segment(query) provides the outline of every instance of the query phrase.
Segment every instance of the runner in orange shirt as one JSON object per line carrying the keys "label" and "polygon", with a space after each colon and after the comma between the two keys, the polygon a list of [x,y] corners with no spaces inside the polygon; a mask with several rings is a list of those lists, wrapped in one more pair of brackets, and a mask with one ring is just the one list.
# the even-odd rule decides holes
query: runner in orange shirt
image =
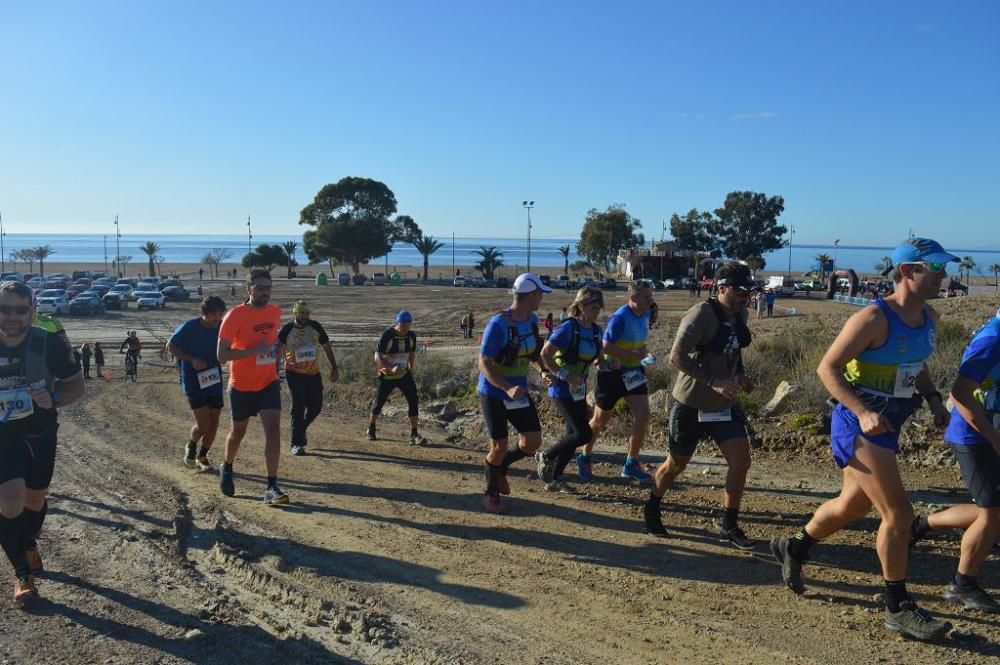
{"label": "runner in orange shirt", "polygon": [[229,391],[232,420],[225,447],[225,460],[219,469],[220,489],[225,496],[235,495],[232,466],[245,433],[251,416],[259,415],[265,433],[265,462],[267,473],[267,484],[263,502],[268,505],[283,505],[289,502],[288,496],[277,486],[277,475],[280,457],[280,420],[281,398],[276,345],[281,315],[280,307],[270,304],[272,285],[270,273],[264,269],[253,268],[247,278],[247,301],[229,311],[223,319],[219,333],[218,361],[230,363]]}

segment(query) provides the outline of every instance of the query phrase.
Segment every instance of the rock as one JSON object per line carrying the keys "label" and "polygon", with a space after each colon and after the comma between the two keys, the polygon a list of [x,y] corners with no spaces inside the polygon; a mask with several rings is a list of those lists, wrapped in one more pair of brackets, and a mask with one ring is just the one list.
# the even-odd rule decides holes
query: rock
{"label": "rock", "polygon": [[462,380],[453,378],[440,382],[434,386],[434,393],[436,398],[446,398],[454,395],[466,384]]}
{"label": "rock", "polygon": [[451,400],[441,400],[428,403],[422,408],[425,412],[437,418],[447,421],[453,420],[458,414],[457,404]]}
{"label": "rock", "polygon": [[205,633],[198,629],[193,629],[186,632],[183,639],[187,641],[190,641],[202,639],[206,637]]}
{"label": "rock", "polygon": [[786,381],[782,381],[777,386],[774,394],[771,399],[762,409],[761,414],[764,417],[769,417],[779,415],[787,411],[792,393],[796,390],[797,386]]}

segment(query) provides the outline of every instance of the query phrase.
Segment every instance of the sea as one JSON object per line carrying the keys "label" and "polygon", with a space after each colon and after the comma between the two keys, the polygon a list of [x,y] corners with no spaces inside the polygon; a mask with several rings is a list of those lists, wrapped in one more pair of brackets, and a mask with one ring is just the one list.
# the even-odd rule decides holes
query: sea
{"label": "sea", "polygon": [[[123,235],[117,239],[122,256],[132,255],[132,263],[142,263],[147,259],[138,247],[148,241],[158,242],[161,247],[160,253],[167,263],[200,263],[204,255],[217,247],[232,251],[231,263],[235,263],[247,252],[248,240],[246,235],[157,234]],[[852,268],[861,275],[875,272],[875,265],[892,252],[892,247],[857,245],[839,245],[794,244],[790,249],[786,248],[765,255],[766,271],[798,274],[818,269],[817,255],[825,254],[834,259],[838,269]],[[5,233],[3,237],[3,258],[10,265],[10,251],[49,244],[54,251],[46,263],[110,263],[116,255],[116,234],[37,234]],[[481,247],[495,247],[501,252],[508,271],[522,270],[527,264],[527,238],[461,236],[438,236],[444,247],[431,256],[430,265],[437,269],[474,264],[480,259],[474,252]],[[571,247],[570,262],[580,259],[575,250],[578,238],[543,238],[531,239],[531,264],[537,267],[557,267],[563,265],[563,258],[557,249],[565,244]],[[422,266],[422,257],[411,244],[397,243],[387,256],[371,260],[374,266]],[[955,255],[972,257],[976,264],[972,274],[992,277],[989,267],[1000,262],[1000,251],[965,248],[946,248]],[[282,235],[255,235],[250,243],[255,247],[259,243],[282,243],[292,239],[299,242],[298,261],[306,263],[300,236]],[[957,267],[951,267],[948,272],[957,274]]]}

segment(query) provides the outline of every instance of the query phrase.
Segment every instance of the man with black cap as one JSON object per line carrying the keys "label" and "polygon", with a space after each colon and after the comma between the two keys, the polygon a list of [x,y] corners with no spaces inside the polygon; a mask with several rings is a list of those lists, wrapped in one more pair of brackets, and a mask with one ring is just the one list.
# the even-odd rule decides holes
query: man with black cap
{"label": "man with black cap", "polygon": [[293,320],[285,324],[278,333],[279,353],[283,351],[286,380],[292,400],[290,415],[291,437],[291,453],[296,456],[304,454],[307,443],[306,430],[320,413],[323,405],[323,382],[319,367],[317,350],[322,349],[331,368],[329,378],[332,384],[338,380],[338,369],[329,338],[322,325],[310,318],[310,308],[304,300],[296,300],[292,306]]}
{"label": "man with black cap", "polygon": [[936,315],[926,302],[937,296],[949,262],[960,260],[931,239],[911,238],[897,246],[892,255],[894,292],[857,312],[849,319],[820,362],[817,372],[836,404],[832,413],[831,444],[834,459],[844,473],[841,494],[820,506],[806,525],[791,537],[774,537],[770,550],[781,565],[784,584],[797,594],[805,593],[800,571],[814,545],[830,537],[852,521],[865,517],[874,505],[881,518],[876,545],[885,585],[885,627],[916,639],[937,639],[950,629],[950,623],[933,618],[910,597],[906,589],[910,528],[915,516],[897,467],[900,428],[925,399],[939,428],[947,427],[949,416],[925,363],[936,346]]}
{"label": "man with black cap", "polygon": [[672,392],[673,401],[669,419],[669,449],[667,458],[655,472],[653,489],[643,511],[647,532],[659,536],[666,536],[660,513],[662,496],[677,476],[686,468],[700,440],[709,436],[719,446],[727,462],[728,470],[723,498],[723,517],[719,527],[720,540],[731,543],[739,549],[753,549],[754,543],[738,525],[739,509],[751,461],[748,423],[737,399],[739,393],[753,390],[753,383],[746,374],[742,358],[742,349],[749,345],[751,337],[747,324],[747,303],[756,286],[746,265],[730,263],[718,268],[715,279],[719,294],[690,308],[681,320],[670,355],[670,363],[679,370]]}
{"label": "man with black cap", "polygon": [[387,329],[380,338],[375,354],[375,361],[378,372],[376,380],[376,393],[372,404],[367,439],[373,441],[377,440],[376,425],[378,417],[391,392],[398,387],[408,402],[408,415],[411,427],[410,440],[411,445],[424,445],[428,441],[418,433],[418,393],[412,374],[414,366],[417,343],[417,336],[411,329],[413,319],[411,314],[404,310],[397,313],[395,325]]}

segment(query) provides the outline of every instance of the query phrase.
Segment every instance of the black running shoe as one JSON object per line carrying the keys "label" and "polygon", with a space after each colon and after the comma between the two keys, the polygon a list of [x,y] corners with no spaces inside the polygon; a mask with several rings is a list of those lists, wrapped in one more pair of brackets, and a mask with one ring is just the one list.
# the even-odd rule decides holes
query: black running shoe
{"label": "black running shoe", "polygon": [[369,426],[366,433],[366,436],[369,441],[376,441],[377,439],[376,432],[376,428],[373,426]]}
{"label": "black running shoe", "polygon": [[221,492],[226,496],[231,497],[235,495],[235,489],[233,477],[233,471],[227,471],[224,464],[220,464],[219,469],[219,484]]}
{"label": "black running shoe", "polygon": [[770,543],[771,551],[776,560],[781,564],[783,579],[787,587],[797,594],[803,594],[805,589],[801,576],[801,568],[804,560],[801,561],[792,556],[789,550],[789,539],[785,537],[774,537]]}
{"label": "black running shoe", "polygon": [[719,541],[730,543],[738,549],[746,551],[755,549],[756,545],[756,541],[747,537],[744,531],[738,526],[728,529],[724,528],[720,524],[719,529]]}
{"label": "black running shoe", "polygon": [[186,444],[184,460],[184,465],[189,468],[193,468],[196,466],[197,444],[190,441]]}
{"label": "black running shoe", "polygon": [[654,502],[651,498],[644,504],[643,513],[645,525],[647,533],[660,537],[665,537],[668,535],[666,530],[662,523],[660,506],[661,502]]}
{"label": "black running shoe", "polygon": [[911,551],[915,546],[923,537],[919,534],[918,527],[920,523],[920,517],[916,516],[911,524],[909,536],[908,546]]}
{"label": "black running shoe", "polygon": [[997,603],[985,590],[978,586],[971,588],[965,588],[959,587],[952,582],[948,586],[943,595],[944,599],[953,602],[959,603],[967,609],[979,610],[989,612],[995,612],[1000,611],[1000,603]]}
{"label": "black running shoe", "polygon": [[886,608],[885,615],[885,627],[889,630],[897,632],[914,639],[921,640],[933,640],[941,637],[952,627],[950,623],[946,621],[935,619],[925,610],[919,607],[911,600],[901,602],[899,612],[893,612]]}

